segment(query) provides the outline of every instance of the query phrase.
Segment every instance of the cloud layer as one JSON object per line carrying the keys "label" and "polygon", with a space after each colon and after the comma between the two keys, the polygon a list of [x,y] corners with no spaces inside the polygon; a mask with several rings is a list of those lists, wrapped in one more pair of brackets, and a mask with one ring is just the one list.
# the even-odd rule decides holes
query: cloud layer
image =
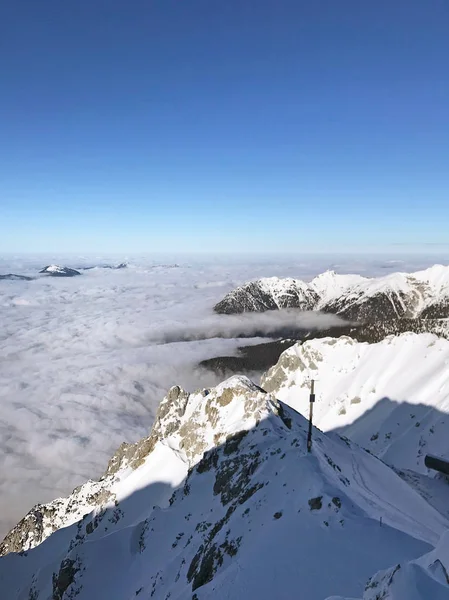
{"label": "cloud layer", "polygon": [[[196,368],[199,361],[214,356],[232,353],[241,342],[237,336],[250,336],[244,344],[259,343],[262,336],[275,334],[281,328],[316,326],[327,327],[335,323],[335,317],[289,311],[239,316],[214,315],[212,308],[230,289],[248,280],[263,276],[291,276],[309,279],[327,268],[335,268],[334,259],[323,257],[293,261],[289,258],[253,259],[181,260],[179,256],[158,261],[166,265],[181,264],[179,268],[163,266],[144,258],[130,260],[130,267],[122,270],[92,269],[73,279],[39,278],[32,281],[0,281],[0,308],[2,319],[0,340],[0,537],[37,502],[45,502],[69,492],[77,485],[101,474],[114,450],[124,441],[132,442],[147,434],[161,399],[170,386],[179,384],[191,390],[217,383],[216,376]],[[38,268],[55,262],[77,267],[114,263],[114,257],[20,257],[0,260],[0,273],[36,274]],[[385,273],[385,260],[371,259],[365,262],[339,262],[339,272],[355,271],[371,274]],[[415,263],[401,265],[401,270],[430,265],[415,259]]]}

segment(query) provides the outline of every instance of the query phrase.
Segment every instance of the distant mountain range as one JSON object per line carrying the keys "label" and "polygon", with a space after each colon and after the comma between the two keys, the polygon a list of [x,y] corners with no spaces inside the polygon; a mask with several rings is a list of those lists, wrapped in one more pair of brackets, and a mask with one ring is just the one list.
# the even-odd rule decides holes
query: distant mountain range
{"label": "distant mountain range", "polygon": [[384,321],[401,318],[429,318],[436,319],[449,317],[449,266],[436,265],[428,269],[411,274],[403,273],[396,273],[377,278],[366,278],[359,275],[341,275],[330,270],[316,277],[309,283],[297,279],[265,278],[247,283],[228,293],[214,308],[217,313],[234,314],[251,311],[256,312],[296,307],[302,310],[316,310],[335,314],[349,321]]}
{"label": "distant mountain range", "polygon": [[[127,268],[127,263],[121,263],[117,265],[110,265],[104,264],[84,267],[80,267],[77,269],[59,265],[48,265],[38,272],[40,274],[53,277],[71,277],[81,275],[81,271],[85,270],[86,271],[94,269],[106,269],[119,270]],[[0,280],[30,281],[37,278],[11,273],[0,275]]]}

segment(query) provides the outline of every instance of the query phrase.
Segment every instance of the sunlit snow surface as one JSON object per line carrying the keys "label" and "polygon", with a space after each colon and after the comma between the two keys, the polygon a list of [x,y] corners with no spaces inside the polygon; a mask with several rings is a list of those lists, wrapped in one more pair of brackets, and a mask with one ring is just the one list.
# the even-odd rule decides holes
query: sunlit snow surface
{"label": "sunlit snow surface", "polygon": [[[295,258],[188,258],[180,256],[151,258],[52,256],[33,257],[3,257],[0,261],[0,273],[13,273],[37,277],[31,281],[0,281],[0,536],[37,502],[44,502],[68,493],[76,485],[101,473],[115,448],[123,441],[135,441],[147,433],[160,400],[170,386],[177,383],[191,390],[218,382],[213,375],[201,373],[193,367],[202,359],[233,351],[240,342],[232,337],[243,327],[250,335],[252,323],[214,315],[211,307],[229,291],[249,279],[274,276],[302,278],[308,280],[327,269],[367,276],[386,274],[393,270],[414,271],[445,260],[441,257],[415,258],[399,263],[390,263],[381,258],[307,257]],[[56,264],[81,270],[82,277],[60,278],[37,274],[44,266]],[[103,268],[81,269],[98,265],[118,265],[126,260],[129,267],[117,270]],[[254,321],[258,326],[269,328],[265,321]],[[254,338],[244,343],[257,343],[261,338]],[[254,319],[267,319],[260,315]]]}

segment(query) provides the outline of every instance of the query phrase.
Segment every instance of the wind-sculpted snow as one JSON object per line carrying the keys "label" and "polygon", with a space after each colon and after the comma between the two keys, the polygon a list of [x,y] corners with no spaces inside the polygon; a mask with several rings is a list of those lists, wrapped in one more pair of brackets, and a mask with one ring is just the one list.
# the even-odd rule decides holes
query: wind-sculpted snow
{"label": "wind-sculpted snow", "polygon": [[376,344],[360,343],[348,337],[316,339],[292,346],[281,355],[278,362],[262,377],[261,386],[303,414],[307,414],[310,379],[317,379],[317,400],[314,410],[315,423],[324,431],[337,430],[397,467],[411,469],[425,473],[424,458],[426,453],[449,457],[449,369],[449,341],[430,334],[405,333],[398,336],[390,336]]}
{"label": "wind-sculpted snow", "polygon": [[[10,553],[0,559],[0,589],[8,600],[27,598],[65,598],[122,600],[126,598],[231,598],[286,599],[295,597],[299,588],[308,600],[321,600],[333,594],[360,598],[371,575],[398,563],[411,561],[433,550],[449,522],[386,465],[348,440],[327,436],[314,428],[312,453],[306,452],[307,424],[304,418],[244,377],[234,377],[217,386],[189,394],[176,385],[161,403],[151,435],[134,445],[122,446],[111,460],[102,481],[87,483],[68,498],[40,508],[45,520],[45,534],[38,540],[25,519],[12,533],[3,551],[23,549],[20,554]],[[20,541],[21,530],[27,535]]]}

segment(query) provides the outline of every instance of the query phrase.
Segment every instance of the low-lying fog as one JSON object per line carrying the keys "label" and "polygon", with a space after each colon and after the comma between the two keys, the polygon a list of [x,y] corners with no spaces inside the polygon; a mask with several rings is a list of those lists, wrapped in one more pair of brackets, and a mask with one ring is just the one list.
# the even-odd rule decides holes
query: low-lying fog
{"label": "low-lying fog", "polygon": [[[174,260],[130,259],[128,268],[117,270],[100,268],[83,271],[82,276],[70,278],[41,277],[31,281],[0,281],[0,402],[0,537],[34,505],[68,493],[86,479],[98,477],[104,470],[111,455],[122,441],[134,441],[147,434],[160,401],[169,387],[179,384],[190,390],[218,383],[215,375],[197,368],[198,362],[209,357],[232,353],[243,341],[238,337],[247,336],[244,345],[259,343],[283,328],[326,327],[337,323],[335,317],[289,311],[237,316],[215,315],[212,309],[215,303],[238,284],[263,276],[285,276],[309,279],[328,268],[343,272],[357,272],[367,275],[385,274],[392,270],[412,270],[432,265],[435,259],[390,263],[378,258],[355,260],[315,257],[292,260],[287,258],[192,260],[176,257],[179,267],[173,267]],[[53,257],[3,258],[0,262],[0,274],[11,273],[34,275],[47,264],[56,263],[75,268],[123,262],[124,258]]]}

